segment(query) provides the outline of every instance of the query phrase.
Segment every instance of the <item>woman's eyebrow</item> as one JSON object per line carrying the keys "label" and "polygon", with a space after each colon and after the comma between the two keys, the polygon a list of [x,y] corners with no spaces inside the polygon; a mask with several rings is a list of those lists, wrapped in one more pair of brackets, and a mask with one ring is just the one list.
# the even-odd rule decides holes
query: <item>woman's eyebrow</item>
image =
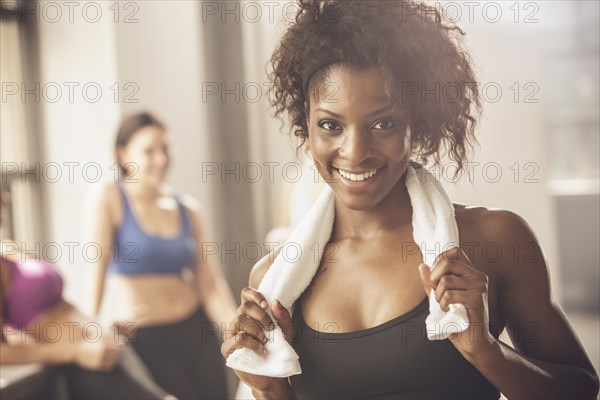
{"label": "woman's eyebrow", "polygon": [[338,118],[342,119],[343,117],[341,115],[331,111],[325,109],[319,108],[315,109],[315,112],[318,111],[324,112],[329,114],[337,118]]}
{"label": "woman's eyebrow", "polygon": [[379,109],[368,113],[366,116],[371,116],[379,114],[384,112],[385,111],[390,111],[394,108],[390,105],[387,105]]}
{"label": "woman's eyebrow", "polygon": [[[368,113],[368,114],[365,115],[368,117],[382,113],[386,111],[390,111],[394,108],[390,105],[386,105],[386,106]],[[337,118],[343,119],[343,116],[332,111],[320,108],[318,108],[314,110],[316,111],[314,112],[319,111],[327,113]]]}

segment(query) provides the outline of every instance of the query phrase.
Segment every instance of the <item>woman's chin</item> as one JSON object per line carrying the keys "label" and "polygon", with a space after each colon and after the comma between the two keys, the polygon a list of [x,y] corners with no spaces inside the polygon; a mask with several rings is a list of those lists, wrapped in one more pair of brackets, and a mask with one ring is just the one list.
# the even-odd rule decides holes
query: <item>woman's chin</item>
{"label": "woman's chin", "polygon": [[340,203],[346,208],[355,211],[367,211],[372,209],[376,207],[378,203],[378,199],[377,199],[372,195],[360,195],[344,193],[342,194],[335,194]]}

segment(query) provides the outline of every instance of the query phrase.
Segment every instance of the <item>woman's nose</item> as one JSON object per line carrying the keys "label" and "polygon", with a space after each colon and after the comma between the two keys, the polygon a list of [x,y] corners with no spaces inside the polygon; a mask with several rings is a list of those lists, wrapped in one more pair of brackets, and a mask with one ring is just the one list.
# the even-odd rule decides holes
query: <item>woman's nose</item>
{"label": "woman's nose", "polygon": [[340,156],[349,161],[354,166],[358,166],[367,158],[372,154],[372,146],[371,137],[367,131],[360,127],[349,127],[345,133],[342,145],[340,151]]}
{"label": "woman's nose", "polygon": [[162,167],[166,166],[168,163],[168,154],[164,151],[158,151],[154,158],[154,162],[158,165]]}

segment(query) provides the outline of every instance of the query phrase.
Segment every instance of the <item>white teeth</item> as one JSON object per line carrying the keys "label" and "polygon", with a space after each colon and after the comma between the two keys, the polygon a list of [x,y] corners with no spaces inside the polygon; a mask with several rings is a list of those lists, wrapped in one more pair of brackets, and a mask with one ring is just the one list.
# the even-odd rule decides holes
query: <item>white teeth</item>
{"label": "white teeth", "polygon": [[374,170],[370,171],[360,174],[355,174],[344,171],[340,169],[338,169],[339,174],[346,179],[353,181],[362,181],[370,178],[376,174],[377,170]]}

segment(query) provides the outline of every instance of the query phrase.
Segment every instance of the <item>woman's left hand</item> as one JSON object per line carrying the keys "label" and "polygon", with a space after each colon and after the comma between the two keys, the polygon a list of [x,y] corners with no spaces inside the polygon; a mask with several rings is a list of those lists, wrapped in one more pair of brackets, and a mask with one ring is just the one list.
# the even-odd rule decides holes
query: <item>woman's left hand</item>
{"label": "woman's left hand", "polygon": [[463,332],[451,334],[448,338],[466,359],[471,359],[475,356],[481,356],[491,349],[492,345],[496,340],[489,331],[488,292],[488,276],[475,268],[466,255],[460,248],[454,248],[439,255],[431,270],[428,265],[423,263],[419,265],[419,271],[428,297],[432,288],[435,292],[435,296],[443,311],[449,311],[448,304],[463,303],[466,309],[469,321],[469,328]]}

